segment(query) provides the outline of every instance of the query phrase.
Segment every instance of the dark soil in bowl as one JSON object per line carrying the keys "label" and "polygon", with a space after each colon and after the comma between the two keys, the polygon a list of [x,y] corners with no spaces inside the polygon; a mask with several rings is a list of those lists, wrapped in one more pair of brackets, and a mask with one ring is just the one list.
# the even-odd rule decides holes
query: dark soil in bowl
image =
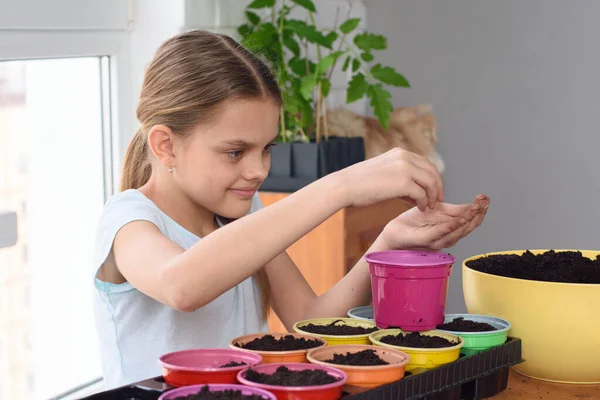
{"label": "dark soil in bowl", "polygon": [[237,390],[231,390],[231,389],[220,391],[211,392],[207,386],[204,386],[199,393],[185,396],[179,396],[173,399],[176,400],[264,400],[264,397],[257,395],[243,395],[241,391]]}
{"label": "dark soil in bowl", "polygon": [[313,386],[324,385],[334,383],[342,379],[328,374],[327,372],[319,369],[312,370],[308,369],[299,371],[293,371],[284,366],[279,366],[274,374],[264,374],[256,371],[250,368],[246,374],[246,379],[253,382],[270,385],[281,386]]}
{"label": "dark soil in bowl", "polygon": [[423,335],[418,332],[411,332],[404,335],[401,333],[394,335],[387,335],[381,338],[380,341],[387,344],[404,347],[419,348],[438,348],[451,347],[459,344],[459,341],[451,341],[445,338],[437,336],[429,336]]}
{"label": "dark soil in bowl", "polygon": [[464,317],[457,317],[451,321],[437,326],[437,329],[456,332],[484,332],[495,331],[498,329],[493,326],[487,323],[468,320],[465,320]]}
{"label": "dark soil in bowl", "polygon": [[[369,334],[378,330],[377,326],[368,328],[360,326],[351,326],[343,324],[343,321],[338,320],[326,325],[309,324],[298,327],[303,331],[317,334],[337,336],[343,336],[360,335]],[[341,322],[342,324],[337,324]]]}
{"label": "dark soil in bowl", "polygon": [[220,366],[219,368],[228,368],[241,366],[248,365],[244,362],[238,362],[232,361],[228,363]]}
{"label": "dark soil in bowl", "polygon": [[491,255],[467,262],[465,266],[477,271],[494,275],[527,280],[567,283],[594,284],[600,284],[600,256],[593,260],[583,256],[581,252],[575,251],[558,252],[550,250],[536,256],[528,250],[521,255]]}
{"label": "dark soil in bowl", "polygon": [[245,344],[235,343],[235,346],[250,350],[263,351],[285,351],[304,350],[314,348],[322,345],[322,342],[315,339],[296,338],[292,335],[287,335],[277,339],[271,335],[267,335],[257,338]]}
{"label": "dark soil in bowl", "polygon": [[324,362],[341,365],[366,366],[389,365],[389,363],[380,358],[374,350],[370,349],[366,349],[355,353],[348,352],[344,355],[340,354],[334,354],[334,358],[326,360]]}

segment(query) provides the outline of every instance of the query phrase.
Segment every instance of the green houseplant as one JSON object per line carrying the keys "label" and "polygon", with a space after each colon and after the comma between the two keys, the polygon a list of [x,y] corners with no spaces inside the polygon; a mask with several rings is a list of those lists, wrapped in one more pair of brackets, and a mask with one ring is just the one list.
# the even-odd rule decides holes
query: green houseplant
{"label": "green houseplant", "polygon": [[[316,7],[312,0],[254,0],[245,8],[246,22],[237,28],[243,45],[266,60],[271,66],[275,73],[284,98],[284,106],[281,110],[279,144],[273,152],[271,173],[263,185],[263,190],[293,191],[329,173],[364,159],[364,144],[360,138],[330,138],[327,129],[327,111],[324,100],[330,95],[332,74],[339,65],[351,77],[346,94],[346,105],[367,96],[374,114],[383,128],[387,129],[393,107],[387,86],[410,87],[408,80],[392,67],[375,62],[374,52],[387,49],[387,39],[381,35],[365,32],[356,32],[360,22],[360,18],[340,18],[339,11],[331,27],[318,28],[315,21]],[[348,39],[350,35],[354,35],[353,40]]]}

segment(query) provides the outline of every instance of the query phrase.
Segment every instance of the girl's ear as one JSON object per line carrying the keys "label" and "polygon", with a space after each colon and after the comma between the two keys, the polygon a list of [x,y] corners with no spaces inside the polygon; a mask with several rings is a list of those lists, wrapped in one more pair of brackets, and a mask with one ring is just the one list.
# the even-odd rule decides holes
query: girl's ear
{"label": "girl's ear", "polygon": [[164,125],[154,125],[148,133],[148,145],[153,154],[159,162],[169,169],[176,167],[175,153],[174,152],[173,145],[175,137],[171,129]]}

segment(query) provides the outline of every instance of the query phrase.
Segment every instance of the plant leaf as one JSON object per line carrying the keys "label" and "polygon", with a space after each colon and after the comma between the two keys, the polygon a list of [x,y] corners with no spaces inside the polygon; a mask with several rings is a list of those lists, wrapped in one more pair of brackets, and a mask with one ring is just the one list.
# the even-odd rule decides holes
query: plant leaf
{"label": "plant leaf", "polygon": [[248,11],[245,12],[246,16],[249,22],[254,25],[258,25],[260,23],[261,19],[256,13]]}
{"label": "plant leaf", "polygon": [[336,60],[340,57],[346,54],[346,52],[342,51],[336,51],[332,53],[331,52],[331,56]]}
{"label": "plant leaf", "polygon": [[371,72],[374,78],[386,84],[392,85],[400,87],[410,87],[410,85],[406,78],[391,67],[382,67],[379,65],[377,69],[372,69]]}
{"label": "plant leaf", "polygon": [[348,55],[344,62],[342,69],[342,71],[346,72],[348,68],[351,60],[351,57],[349,56]]}
{"label": "plant leaf", "polygon": [[370,103],[373,108],[373,112],[377,117],[383,128],[387,131],[388,127],[389,127],[390,115],[393,110],[393,104],[389,101],[392,97],[391,94],[382,87],[381,84],[376,84],[368,87],[367,91],[367,95],[371,101]]}
{"label": "plant leaf", "polygon": [[355,36],[354,41],[355,45],[360,49],[364,51],[375,50],[383,50],[387,48],[387,40],[385,36],[368,33],[363,33]]}
{"label": "plant leaf", "polygon": [[312,12],[316,12],[316,8],[314,2],[313,4],[312,0],[291,0],[292,2],[297,4]]}
{"label": "plant leaf", "polygon": [[327,97],[329,95],[331,86],[331,82],[327,79],[323,79],[322,81],[321,79],[321,90],[323,97]]}
{"label": "plant leaf", "polygon": [[339,28],[342,33],[347,34],[353,31],[358,26],[360,22],[360,18],[351,18],[341,24]]}
{"label": "plant leaf", "polygon": [[364,96],[366,92],[368,87],[369,87],[365,77],[362,73],[357,73],[359,74],[354,75],[349,83],[347,91],[347,97],[346,101],[348,104],[354,102],[358,100]]}
{"label": "plant leaf", "polygon": [[303,76],[314,73],[316,69],[316,65],[312,61],[308,61],[309,69],[308,73],[306,70],[306,59],[294,57],[289,62],[290,68],[295,74],[299,76]]}
{"label": "plant leaf", "polygon": [[304,99],[309,100],[312,98],[312,94],[314,89],[317,84],[317,77],[313,73],[302,78],[301,86],[300,91]]}
{"label": "plant leaf", "polygon": [[252,51],[262,50],[269,46],[278,40],[278,33],[276,27],[271,23],[265,23],[257,27],[259,28],[244,38],[243,45]]}
{"label": "plant leaf", "polygon": [[264,8],[271,7],[275,5],[276,0],[255,0],[247,6],[247,8],[252,9],[259,9]]}
{"label": "plant leaf", "polygon": [[243,40],[244,39],[252,32],[252,27],[248,24],[243,24],[239,26],[237,30]]}
{"label": "plant leaf", "polygon": [[317,31],[315,26],[306,24],[304,21],[296,20],[287,20],[284,27],[286,29],[290,29],[296,33],[300,38],[304,38],[313,43],[321,45],[331,50],[331,45],[328,40],[321,32]]}
{"label": "plant leaf", "polygon": [[333,43],[336,41],[339,36],[336,32],[329,32],[325,37],[328,42],[329,42],[330,46],[330,48],[333,47]]}
{"label": "plant leaf", "polygon": [[299,46],[295,39],[292,37],[287,37],[283,39],[283,40],[285,47],[287,47],[296,57],[300,56],[300,51],[301,51]]}
{"label": "plant leaf", "polygon": [[317,73],[323,73],[329,69],[330,68],[331,68],[334,62],[334,58],[330,55],[325,57],[324,57],[318,62],[317,67]]}
{"label": "plant leaf", "polygon": [[373,60],[374,58],[374,56],[369,52],[365,52],[361,54],[361,57],[365,62],[369,62]]}
{"label": "plant leaf", "polygon": [[357,59],[353,59],[352,64],[352,72],[356,72],[359,69],[360,65],[360,61]]}

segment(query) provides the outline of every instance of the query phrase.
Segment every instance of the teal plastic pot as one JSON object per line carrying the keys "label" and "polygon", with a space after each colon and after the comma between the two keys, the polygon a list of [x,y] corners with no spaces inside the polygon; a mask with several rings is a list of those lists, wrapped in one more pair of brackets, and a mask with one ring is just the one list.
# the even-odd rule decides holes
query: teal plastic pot
{"label": "teal plastic pot", "polygon": [[444,323],[450,322],[456,318],[462,317],[465,320],[487,323],[496,328],[497,330],[485,332],[460,332],[437,329],[440,331],[456,335],[464,339],[464,345],[460,352],[467,356],[476,354],[487,349],[503,345],[507,340],[508,335],[511,325],[508,321],[501,318],[490,316],[475,314],[446,314]]}

